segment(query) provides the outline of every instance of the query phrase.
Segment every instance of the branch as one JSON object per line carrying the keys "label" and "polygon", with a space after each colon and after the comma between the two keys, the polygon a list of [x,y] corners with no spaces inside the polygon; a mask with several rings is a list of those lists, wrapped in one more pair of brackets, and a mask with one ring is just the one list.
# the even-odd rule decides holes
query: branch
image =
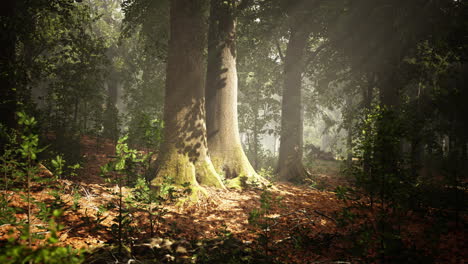
{"label": "branch", "polygon": [[317,210],[314,210],[315,213],[328,219],[331,220],[336,223],[337,221],[334,219],[328,216]]}
{"label": "branch", "polygon": [[278,50],[279,55],[282,62],[284,62],[284,56],[281,49],[280,44],[278,40],[278,39],[275,38],[275,43]]}
{"label": "branch", "polygon": [[315,60],[320,52],[327,47],[331,45],[331,43],[333,42],[329,41],[320,46],[313,52],[312,53],[309,57],[304,66],[306,67]]}

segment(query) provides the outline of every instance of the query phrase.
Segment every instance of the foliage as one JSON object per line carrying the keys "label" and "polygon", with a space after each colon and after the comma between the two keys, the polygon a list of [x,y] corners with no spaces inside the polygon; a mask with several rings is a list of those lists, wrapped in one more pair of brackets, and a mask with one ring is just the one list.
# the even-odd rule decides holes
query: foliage
{"label": "foliage", "polygon": [[[128,137],[127,135],[118,140],[116,147],[116,155],[112,161],[101,167],[102,176],[106,177],[106,181],[116,184],[117,190],[112,193],[117,197],[117,205],[107,209],[117,208],[118,215],[113,219],[114,223],[111,227],[111,232],[119,246],[118,253],[122,256],[124,247],[131,245],[133,238],[149,229],[149,236],[152,237],[159,232],[159,227],[165,222],[164,215],[168,212],[164,207],[164,203],[175,200],[190,190],[186,189],[180,192],[174,187],[174,181],[170,178],[166,178],[160,186],[150,186],[147,175],[150,170],[150,164],[152,152],[145,154],[129,147],[127,143]],[[137,223],[133,213],[138,211],[143,211],[147,216],[149,227],[145,225],[146,221]],[[124,187],[133,187],[130,193],[124,192]],[[182,186],[187,188],[187,185]]]}
{"label": "foliage", "polygon": [[[22,263],[26,262],[35,263],[82,263],[82,257],[80,251],[74,250],[69,247],[61,247],[56,245],[58,238],[57,233],[63,228],[59,223],[62,213],[65,208],[59,192],[50,192],[55,200],[51,203],[37,201],[32,194],[33,184],[42,183],[48,184],[53,180],[57,180],[59,176],[51,179],[44,179],[38,176],[38,155],[43,149],[39,148],[39,137],[35,132],[36,120],[23,112],[18,112],[18,119],[19,130],[15,131],[15,135],[10,143],[9,148],[5,150],[3,158],[6,162],[3,167],[5,185],[0,202],[0,207],[2,212],[1,223],[13,226],[10,232],[19,231],[19,238],[12,234],[0,253],[0,262],[5,263]],[[18,220],[15,215],[21,212],[20,208],[11,206],[12,190],[18,193],[26,205],[26,220]],[[41,242],[45,237],[39,232],[32,232],[32,220],[34,216],[49,224],[44,229],[51,233],[45,241]],[[56,165],[56,171],[60,174],[65,162],[59,158],[51,162]],[[33,207],[39,209],[36,214]]]}
{"label": "foliage", "polygon": [[[272,137],[275,141],[279,134],[280,108],[281,107],[280,100],[279,91],[281,79],[281,69],[275,45],[275,41],[276,35],[271,35],[271,25],[267,23],[280,20],[255,20],[254,18],[260,16],[261,10],[247,8],[240,13],[238,31],[240,32],[237,41],[237,55],[239,86],[238,110],[239,116],[239,128],[241,133],[245,135],[243,142],[246,154],[256,170],[270,166],[275,168],[274,153],[268,152],[271,147],[267,148],[262,144],[262,138],[267,138],[270,142]],[[269,8],[262,5],[260,8]],[[273,152],[277,150],[273,146]]]}
{"label": "foliage", "polygon": [[129,137],[129,141],[132,145],[137,146],[143,147],[154,151],[159,150],[160,145],[163,140],[163,121],[159,119],[154,119],[146,113],[141,113],[130,121],[130,125],[128,133]]}
{"label": "foliage", "polygon": [[133,217],[129,209],[128,196],[124,195],[123,189],[125,185],[131,185],[135,181],[136,169],[137,163],[142,162],[149,156],[142,156],[135,150],[129,148],[126,142],[129,136],[125,136],[120,138],[116,146],[116,155],[115,160],[101,167],[101,172],[102,176],[106,177],[106,181],[110,182],[116,185],[118,191],[112,193],[117,196],[117,203],[118,215],[114,218],[114,223],[111,227],[111,230],[118,243],[119,249],[119,254],[123,254],[122,249],[125,243],[129,243],[133,227],[131,225],[133,221]]}
{"label": "foliage", "polygon": [[150,149],[155,152],[158,148],[161,135],[158,129],[162,129],[162,116],[167,54],[169,34],[169,1],[125,0],[122,4],[122,9],[125,15],[122,25],[121,39],[129,52],[122,58],[123,64],[122,75],[125,86],[123,96],[127,108],[126,123],[128,127],[129,141],[132,145]]}

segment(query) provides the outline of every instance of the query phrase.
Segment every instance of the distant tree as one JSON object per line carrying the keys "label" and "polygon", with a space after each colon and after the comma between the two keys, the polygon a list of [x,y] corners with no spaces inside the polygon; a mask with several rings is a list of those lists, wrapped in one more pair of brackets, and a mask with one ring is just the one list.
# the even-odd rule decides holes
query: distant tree
{"label": "distant tree", "polygon": [[305,66],[305,54],[311,29],[307,22],[307,16],[310,10],[311,6],[305,3],[301,3],[293,2],[289,8],[288,13],[289,37],[286,53],[284,57],[284,61],[282,101],[280,144],[277,171],[280,180],[289,181],[302,181],[308,174],[302,163],[303,151],[303,116],[301,88],[302,86],[302,76]]}

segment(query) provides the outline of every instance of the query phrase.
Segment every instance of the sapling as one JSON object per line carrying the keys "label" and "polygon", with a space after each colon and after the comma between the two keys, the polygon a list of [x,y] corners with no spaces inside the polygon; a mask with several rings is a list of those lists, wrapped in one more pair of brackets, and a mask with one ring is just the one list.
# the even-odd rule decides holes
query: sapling
{"label": "sapling", "polygon": [[[2,213],[10,215],[10,219],[0,218],[16,225],[20,234],[19,240],[14,236],[10,237],[4,247],[0,248],[0,263],[81,263],[82,259],[78,256],[79,252],[71,249],[57,246],[58,239],[57,232],[62,228],[58,222],[64,203],[60,203],[61,199],[56,199],[55,208],[46,203],[35,200],[32,194],[33,183],[40,182],[44,180],[37,176],[39,171],[38,166],[38,154],[45,149],[39,147],[39,136],[34,132],[37,122],[34,117],[30,117],[21,111],[18,115],[19,130],[15,132],[18,136],[18,140],[11,141],[8,149],[4,153],[9,153],[8,160],[9,167],[6,177],[13,176],[18,182],[22,181],[23,185],[16,190],[23,199],[26,204],[26,221],[18,221],[15,216],[17,210],[9,205],[9,199],[2,199],[0,205]],[[37,217],[45,222],[47,227],[42,227],[46,231],[33,233],[32,230],[32,218]],[[35,241],[37,239],[44,239],[47,232],[51,235],[42,244]],[[39,209],[38,213],[33,216],[33,206]],[[34,242],[36,242],[36,247],[32,247]],[[4,154],[3,158],[8,158]],[[26,245],[22,242],[26,240]]]}
{"label": "sapling", "polygon": [[125,204],[123,191],[124,183],[124,177],[126,176],[127,184],[130,184],[131,177],[134,173],[135,163],[145,161],[137,151],[129,148],[126,142],[128,136],[124,136],[117,141],[115,160],[101,167],[101,172],[102,176],[106,177],[106,181],[117,185],[118,191],[113,194],[117,195],[118,201],[117,203],[118,215],[115,220],[117,222],[112,227],[113,231],[116,231],[120,255],[122,253],[123,241],[124,240],[123,233],[125,227],[129,228],[132,220]]}

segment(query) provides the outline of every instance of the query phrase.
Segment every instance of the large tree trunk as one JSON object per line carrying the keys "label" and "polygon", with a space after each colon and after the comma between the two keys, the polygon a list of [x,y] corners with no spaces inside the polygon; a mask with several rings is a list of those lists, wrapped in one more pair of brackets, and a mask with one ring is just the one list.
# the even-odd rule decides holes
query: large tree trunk
{"label": "large tree trunk", "polygon": [[256,174],[245,154],[242,148],[239,134],[237,112],[237,100],[238,84],[236,66],[236,53],[235,49],[236,27],[236,21],[234,16],[235,2],[234,0],[225,1],[211,0],[210,23],[208,41],[208,54],[207,77],[206,90],[205,88],[208,141],[210,156],[216,169],[223,172],[231,187],[240,187],[241,180],[247,180],[247,182],[263,182],[266,181]]}
{"label": "large tree trunk", "polygon": [[205,45],[204,22],[203,10],[206,0],[172,0],[170,4],[170,34],[164,109],[164,140],[158,160],[158,169],[156,177],[151,183],[160,184],[166,177],[172,177],[177,184],[190,183],[193,189],[198,189],[198,184],[201,184],[224,188],[219,176],[216,172],[207,153],[207,144],[205,120],[204,81],[203,53]]}
{"label": "large tree trunk", "polygon": [[304,53],[309,33],[300,26],[299,20],[291,29],[290,39],[287,48],[284,64],[284,80],[282,100],[281,130],[280,139],[279,157],[277,171],[280,180],[287,181],[301,181],[307,176],[307,172],[302,163],[303,149],[303,126],[301,96],[301,79],[304,63]]}

